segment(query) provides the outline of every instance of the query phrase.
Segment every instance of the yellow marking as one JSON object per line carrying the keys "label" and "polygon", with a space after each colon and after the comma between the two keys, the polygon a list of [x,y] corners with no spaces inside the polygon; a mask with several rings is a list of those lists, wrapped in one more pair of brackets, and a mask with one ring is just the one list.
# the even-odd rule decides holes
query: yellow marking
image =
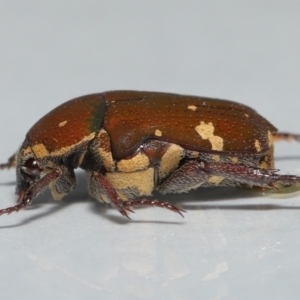
{"label": "yellow marking", "polygon": [[220,155],[213,155],[212,158],[214,161],[219,162],[220,160]]}
{"label": "yellow marking", "polygon": [[255,140],[255,147],[257,152],[261,152],[261,146],[259,140]]}
{"label": "yellow marking", "polygon": [[115,167],[114,160],[113,160],[111,152],[102,151],[104,150],[101,148],[99,148],[99,154],[102,159],[103,165],[106,170],[110,171],[114,171],[115,169]]}
{"label": "yellow marking", "polygon": [[212,150],[221,151],[223,150],[223,138],[214,135],[214,127],[212,123],[211,122],[207,123],[206,123],[202,121],[201,120],[200,125],[196,126],[195,129],[200,136],[205,140],[208,139],[212,146]]}
{"label": "yellow marking", "polygon": [[155,131],[155,135],[158,136],[162,136],[162,132],[160,130],[156,129]]}
{"label": "yellow marking", "polygon": [[110,199],[109,198],[106,194],[99,193],[98,197],[99,195],[101,198],[100,200],[97,196],[97,200],[101,202],[111,203]]}
{"label": "yellow marking", "polygon": [[188,154],[189,158],[198,158],[199,156],[199,152],[195,151],[190,151]]}
{"label": "yellow marking", "polygon": [[27,147],[27,148],[23,150],[23,155],[26,155],[32,152],[32,151],[31,147]]}
{"label": "yellow marking", "polygon": [[197,110],[197,106],[191,105],[187,107],[189,108],[187,109],[193,110],[191,111],[196,111]]}
{"label": "yellow marking", "polygon": [[216,185],[217,185],[223,181],[224,179],[224,177],[220,176],[211,176],[208,181],[211,183],[215,184]]}
{"label": "yellow marking", "polygon": [[[110,148],[110,142],[109,137],[107,133],[104,129],[101,129],[98,135],[98,138],[100,142],[100,145],[98,149],[99,156],[101,157],[103,164],[104,168],[108,171],[109,171],[113,172],[115,169],[115,162],[114,162]],[[101,143],[102,141],[103,143],[103,144]]]}
{"label": "yellow marking", "polygon": [[109,171],[105,176],[108,181],[116,190],[122,200],[126,200],[126,198],[122,192],[127,189],[136,189],[138,192],[137,198],[139,196],[150,196],[154,188],[154,168],[150,168],[142,171],[133,172],[129,173],[117,172],[110,173]]}
{"label": "yellow marking", "polygon": [[94,132],[89,135],[90,136],[85,136],[81,141],[71,146],[63,147],[58,150],[51,152],[51,156],[60,156],[66,153],[70,152],[70,150],[71,150],[82,144],[87,142],[95,138],[95,132]]}
{"label": "yellow marking", "polygon": [[232,157],[231,161],[232,159],[232,163],[236,164],[237,162],[238,164],[238,157]]}
{"label": "yellow marking", "polygon": [[85,152],[84,150],[82,154],[81,154],[79,158],[78,165],[80,167],[84,159],[85,155],[87,151],[86,149]]}
{"label": "yellow marking", "polygon": [[212,146],[212,150],[221,151],[223,150],[223,139],[221,137],[217,136],[212,136],[214,137],[209,138],[210,143],[211,141]]}
{"label": "yellow marking", "polygon": [[49,186],[50,188],[50,189],[53,199],[58,201],[62,199],[67,193],[61,193],[57,191],[55,184],[55,182],[51,182]]}
{"label": "yellow marking", "polygon": [[64,121],[59,123],[59,127],[62,127],[66,125],[68,121],[66,120]]}
{"label": "yellow marking", "polygon": [[267,162],[266,161],[262,161],[260,164],[260,168],[265,169],[269,168],[269,166]]}
{"label": "yellow marking", "polygon": [[32,151],[35,155],[35,156],[37,159],[42,158],[46,156],[49,156],[50,154],[43,144],[37,144],[33,146],[32,147]]}
{"label": "yellow marking", "polygon": [[48,156],[61,156],[65,154],[66,153],[70,152],[70,151],[78,146],[91,140],[95,137],[95,133],[91,133],[89,136],[85,136],[81,141],[71,146],[63,147],[50,153],[49,153],[44,144],[37,144],[33,146],[32,145],[32,150],[34,153],[36,158],[42,158]]}
{"label": "yellow marking", "polygon": [[129,159],[124,159],[119,161],[117,164],[118,171],[123,172],[134,172],[139,170],[143,170],[149,167],[149,159],[145,154],[139,153]]}
{"label": "yellow marking", "polygon": [[170,144],[170,145],[166,152],[162,157],[159,169],[159,176],[160,178],[164,178],[178,167],[180,161],[183,157],[184,156],[184,152],[183,148],[175,144]]}
{"label": "yellow marking", "polygon": [[267,134],[268,136],[268,144],[270,148],[273,144],[273,137],[272,133],[268,130]]}
{"label": "yellow marking", "polygon": [[245,113],[244,115],[245,115],[248,119],[249,115]]}
{"label": "yellow marking", "polygon": [[203,139],[209,139],[212,135],[213,137],[214,128],[213,124],[210,122],[207,124],[201,120],[200,125],[196,126],[195,129],[198,133]]}

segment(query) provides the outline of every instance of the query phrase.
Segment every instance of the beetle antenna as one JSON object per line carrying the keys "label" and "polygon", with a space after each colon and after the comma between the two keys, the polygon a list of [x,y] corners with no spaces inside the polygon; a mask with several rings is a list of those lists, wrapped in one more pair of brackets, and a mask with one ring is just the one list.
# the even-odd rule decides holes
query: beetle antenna
{"label": "beetle antenna", "polygon": [[6,163],[4,163],[0,164],[0,169],[7,169],[5,168],[9,169],[11,166],[12,165],[8,162]]}
{"label": "beetle antenna", "polygon": [[0,169],[10,169],[11,167],[15,167],[16,165],[16,154],[14,154],[8,159],[9,160],[5,163],[0,164]]}

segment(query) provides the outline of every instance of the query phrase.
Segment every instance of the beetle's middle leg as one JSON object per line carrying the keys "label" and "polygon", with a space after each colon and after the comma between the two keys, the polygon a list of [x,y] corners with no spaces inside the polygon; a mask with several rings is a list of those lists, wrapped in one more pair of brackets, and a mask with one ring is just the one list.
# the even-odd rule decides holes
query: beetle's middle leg
{"label": "beetle's middle leg", "polygon": [[136,200],[131,200],[123,201],[118,195],[115,189],[110,182],[107,181],[105,177],[101,174],[95,171],[90,174],[89,182],[90,180],[89,186],[89,190],[90,194],[96,198],[99,198],[99,194],[102,199],[105,197],[105,200],[108,202],[114,207],[119,210],[121,214],[129,219],[128,212],[133,212],[130,207],[153,206],[169,209],[174,212],[176,212],[183,216],[182,213],[185,210],[181,210],[176,207],[169,204],[161,202],[157,200],[140,199]]}

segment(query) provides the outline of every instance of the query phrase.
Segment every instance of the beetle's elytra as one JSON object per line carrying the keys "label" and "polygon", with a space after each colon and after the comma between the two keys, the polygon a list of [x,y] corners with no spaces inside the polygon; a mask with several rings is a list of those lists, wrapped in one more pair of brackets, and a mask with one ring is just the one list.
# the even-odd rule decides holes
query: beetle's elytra
{"label": "beetle's elytra", "polygon": [[153,200],[138,200],[156,190],[162,193],[182,193],[199,187],[220,186],[238,186],[259,187],[267,189],[278,189],[290,186],[297,187],[300,183],[300,177],[292,175],[281,175],[274,170],[273,147],[273,139],[291,139],[300,140],[300,135],[278,133],[275,127],[252,109],[244,105],[229,101],[200,97],[154,92],[120,91],[112,91],[84,96],[69,101],[59,106],[40,119],[28,132],[24,141],[18,151],[1,168],[16,166],[18,205],[0,210],[0,215],[17,211],[27,206],[44,189],[49,185],[54,199],[60,199],[74,188],[76,183],[74,169],[81,168],[87,172],[90,194],[100,201],[108,202],[119,210],[121,214],[127,217],[133,206],[153,206],[164,207],[180,214],[182,210],[168,204]]}

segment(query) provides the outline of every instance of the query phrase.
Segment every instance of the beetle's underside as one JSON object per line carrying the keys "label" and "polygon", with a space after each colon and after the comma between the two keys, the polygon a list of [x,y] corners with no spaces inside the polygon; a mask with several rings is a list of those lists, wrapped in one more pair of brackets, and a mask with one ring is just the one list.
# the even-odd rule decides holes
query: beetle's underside
{"label": "beetle's underside", "polygon": [[[89,182],[89,193],[100,201],[104,201],[109,203],[120,211],[124,216],[128,217],[127,212],[136,206],[154,206],[166,208],[182,215],[183,210],[157,200],[138,199],[146,196],[150,196],[153,190],[157,190],[162,193],[182,193],[199,187],[228,186],[259,187],[272,190],[293,186],[297,189],[300,184],[300,177],[293,175],[280,175],[274,170],[273,147],[264,155],[259,155],[251,157],[204,153],[184,149],[178,145],[154,140],[144,143],[133,156],[117,161],[113,159],[107,143],[102,143],[103,147],[99,146],[100,139],[107,141],[107,134],[104,130],[99,132],[99,136],[90,145],[90,150],[94,156],[87,156],[81,162],[80,166],[87,171]],[[0,215],[17,211],[31,203],[32,199],[49,185],[55,199],[59,199],[75,186],[75,180],[74,173],[66,173],[64,169],[59,168],[49,172],[38,181],[32,184],[25,190],[20,192],[17,205],[9,208],[0,210]],[[295,140],[300,141],[300,135],[285,133],[277,133],[273,135],[274,140]],[[1,169],[13,167],[16,163],[13,155],[7,163],[0,165]],[[91,165],[95,165],[95,155],[103,165],[101,169],[97,170]],[[94,158],[90,162],[90,157]]]}

